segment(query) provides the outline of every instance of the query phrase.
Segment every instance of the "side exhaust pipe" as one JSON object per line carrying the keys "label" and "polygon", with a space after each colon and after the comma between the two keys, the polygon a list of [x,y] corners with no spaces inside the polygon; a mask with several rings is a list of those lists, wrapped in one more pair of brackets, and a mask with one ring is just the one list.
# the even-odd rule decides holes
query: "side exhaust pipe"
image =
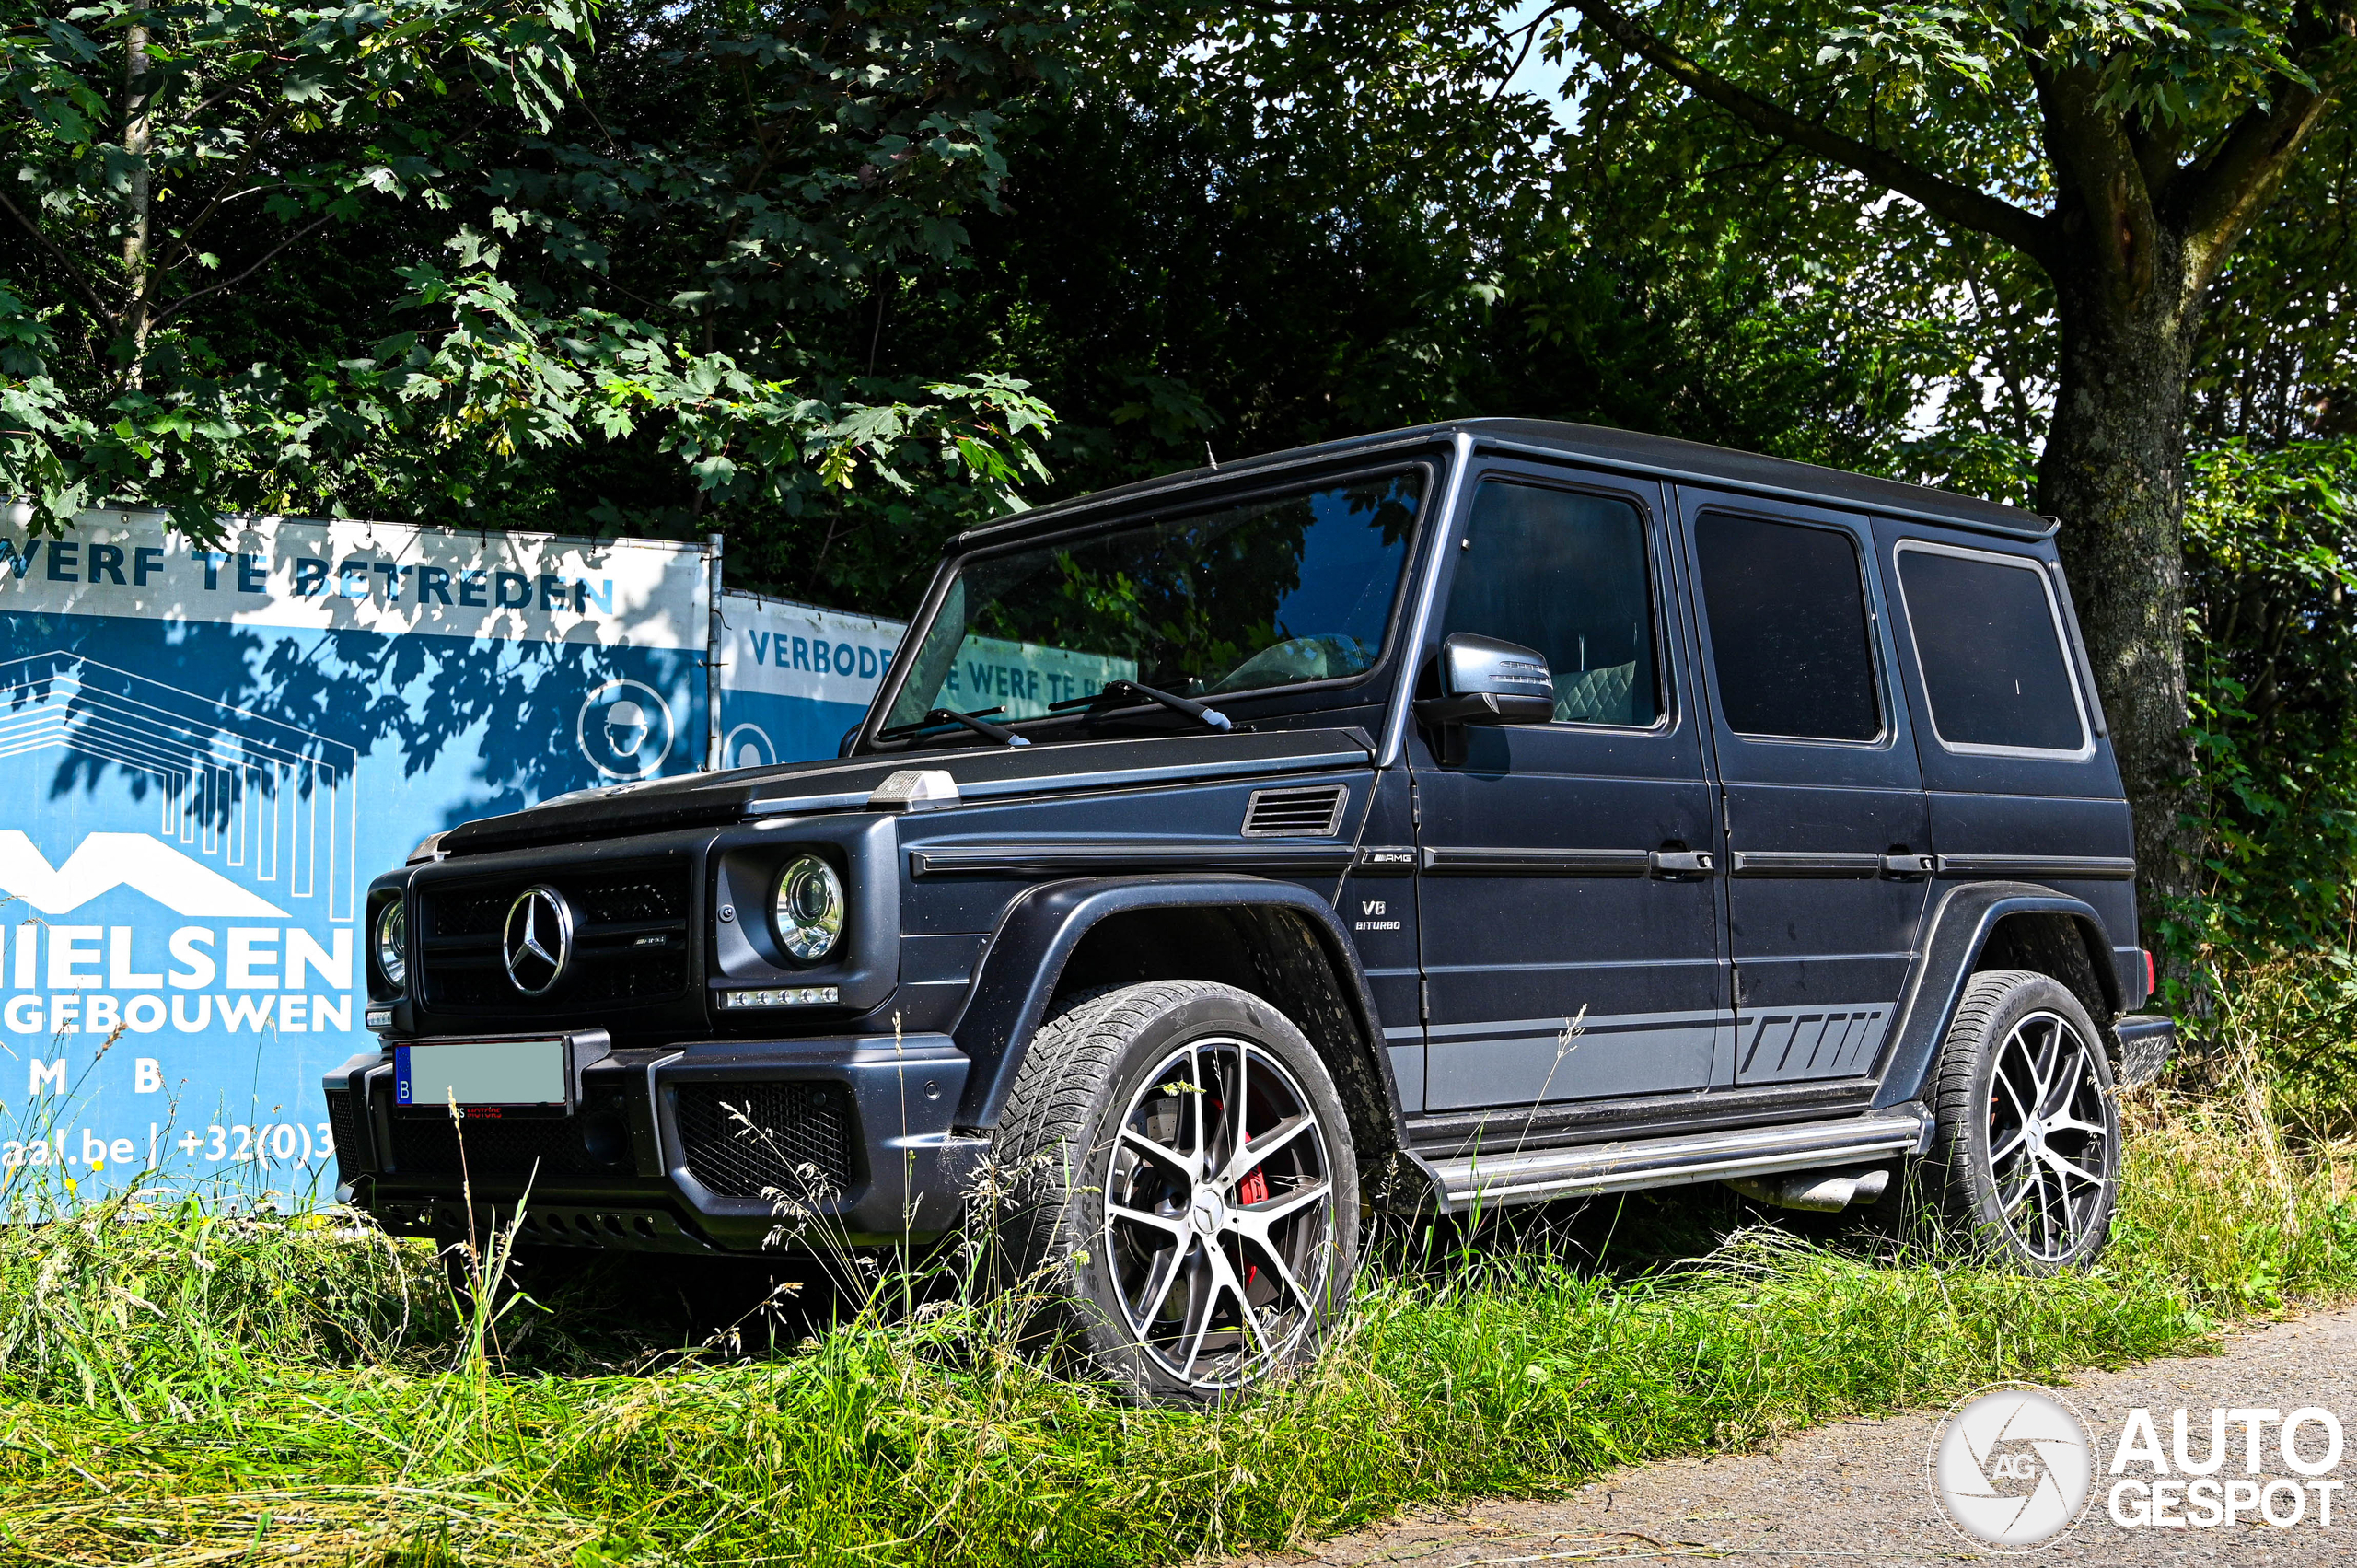
{"label": "side exhaust pipe", "polygon": [[1892,1170],[1885,1167],[1861,1170],[1840,1171],[1803,1171],[1769,1179],[1744,1178],[1730,1179],[1724,1184],[1754,1201],[1789,1209],[1834,1214],[1855,1204],[1871,1203],[1881,1196],[1891,1179]]}

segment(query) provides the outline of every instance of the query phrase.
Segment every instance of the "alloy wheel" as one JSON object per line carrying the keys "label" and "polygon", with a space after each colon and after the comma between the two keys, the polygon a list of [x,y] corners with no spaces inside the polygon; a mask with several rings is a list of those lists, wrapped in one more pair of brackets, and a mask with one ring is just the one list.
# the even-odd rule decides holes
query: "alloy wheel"
{"label": "alloy wheel", "polygon": [[2019,1019],[1998,1049],[1990,1082],[1988,1158],[1999,1211],[2020,1248],[2040,1262],[2058,1262],[2072,1256],[2106,1217],[2113,1177],[2112,1135],[2093,1047],[2068,1020],[2051,1011],[2036,1011]]}
{"label": "alloy wheel", "polygon": [[1130,1331],[1168,1375],[1198,1388],[1235,1388],[1283,1363],[1318,1318],[1333,1252],[1333,1187],[1329,1138],[1300,1083],[1269,1051],[1248,1040],[1211,1036],[1173,1050],[1136,1090],[1115,1129],[1107,1180],[1103,1240],[1114,1290]]}

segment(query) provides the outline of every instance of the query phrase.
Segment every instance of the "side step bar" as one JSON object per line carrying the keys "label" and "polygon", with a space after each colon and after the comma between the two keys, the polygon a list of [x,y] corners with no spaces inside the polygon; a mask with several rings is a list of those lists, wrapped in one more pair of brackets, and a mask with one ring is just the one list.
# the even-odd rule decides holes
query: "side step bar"
{"label": "side step bar", "polygon": [[1919,1152],[1931,1125],[1929,1112],[1918,1102],[1858,1116],[1788,1125],[1532,1151],[1501,1150],[1439,1161],[1410,1154],[1432,1179],[1441,1212],[1703,1182],[1790,1171],[1877,1162]]}

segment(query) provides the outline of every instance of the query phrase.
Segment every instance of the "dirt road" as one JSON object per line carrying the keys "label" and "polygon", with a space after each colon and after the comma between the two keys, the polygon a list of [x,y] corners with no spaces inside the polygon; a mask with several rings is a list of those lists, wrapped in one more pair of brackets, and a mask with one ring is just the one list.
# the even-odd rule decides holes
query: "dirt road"
{"label": "dirt road", "polygon": [[[1926,1456],[1941,1411],[1831,1424],[1796,1435],[1771,1452],[1665,1462],[1620,1472],[1557,1501],[1485,1503],[1461,1511],[1407,1518],[1305,1551],[1245,1559],[1230,1568],[1412,1564],[1419,1568],[1543,1568],[1549,1563],[1725,1561],[1778,1565],[1997,1562],[2006,1555],[1973,1544],[1948,1527],[1927,1489]],[[2357,1481],[2357,1309],[2313,1317],[2228,1340],[2222,1356],[2157,1362],[2120,1372],[2084,1374],[2063,1390],[2094,1431],[2097,1458],[2094,1502],[2073,1528],[2027,1561],[2058,1564],[2194,1563],[2276,1568],[2357,1562],[2357,1495],[2334,1506],[2331,1527],[2319,1527],[2313,1507],[2300,1525],[2279,1529],[2248,1518],[2228,1528],[2122,1528],[2107,1516],[2108,1462],[2132,1406],[2154,1411],[2163,1445],[2169,1443],[2173,1410],[2192,1411],[2195,1455],[2206,1446],[2211,1409],[2244,1407],[2288,1411],[2313,1405],[2334,1411],[2349,1430],[2348,1454],[2337,1473]],[[2242,1473],[2242,1433],[2234,1429],[2225,1477]]]}

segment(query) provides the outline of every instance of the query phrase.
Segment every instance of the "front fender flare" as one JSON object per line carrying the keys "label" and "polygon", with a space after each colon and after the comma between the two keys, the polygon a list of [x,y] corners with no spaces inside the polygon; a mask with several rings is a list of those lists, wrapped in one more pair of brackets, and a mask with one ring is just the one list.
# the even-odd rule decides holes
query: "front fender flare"
{"label": "front fender flare", "polygon": [[2109,981],[2109,937],[2098,912],[2087,902],[2033,884],[2005,881],[1963,883],[1945,893],[1928,921],[1929,933],[1901,995],[1874,1105],[1878,1109],[1922,1098],[1941,1044],[1980,955],[1999,920],[2016,913],[2051,913],[2070,917],[2103,960],[2096,965],[2099,983]]}
{"label": "front fender flare", "polygon": [[[985,1128],[995,1125],[1023,1052],[1044,1018],[1065,964],[1089,930],[1109,916],[1150,909],[1245,907],[1282,910],[1303,917],[1317,935],[1356,1018],[1364,1042],[1382,1040],[1379,1018],[1354,949],[1329,904],[1298,884],[1248,877],[1180,876],[1138,879],[1093,877],[1039,884],[1023,892],[1004,912],[984,951],[965,1007],[949,1033],[973,1063],[956,1121],[960,1127]],[[1387,1051],[1368,1050],[1397,1116],[1398,1099]]]}

